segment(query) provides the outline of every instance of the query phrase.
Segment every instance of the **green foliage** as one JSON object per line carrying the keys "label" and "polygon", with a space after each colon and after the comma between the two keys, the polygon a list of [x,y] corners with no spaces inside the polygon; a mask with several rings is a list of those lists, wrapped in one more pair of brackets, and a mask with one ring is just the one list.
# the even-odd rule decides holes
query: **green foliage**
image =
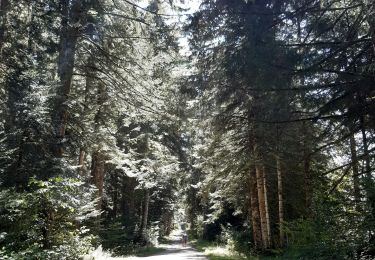
{"label": "green foliage", "polygon": [[96,217],[98,213],[95,209],[95,205],[92,201],[92,193],[89,188],[85,188],[82,182],[72,179],[57,177],[45,181],[41,181],[34,179],[30,180],[28,190],[23,192],[17,192],[13,189],[5,189],[0,192],[0,209],[2,237],[0,244],[2,254],[10,259],[76,259],[90,250],[95,238],[84,224],[89,224],[92,218]]}
{"label": "green foliage", "polygon": [[132,253],[138,247],[135,241],[135,235],[133,229],[125,226],[118,220],[110,223],[106,223],[102,228],[100,232],[100,237],[102,245],[106,249],[111,249],[112,252],[117,255],[124,255]]}
{"label": "green foliage", "polygon": [[234,251],[247,256],[249,257],[257,254],[254,252],[252,242],[252,237],[251,230],[247,227],[243,227],[243,229],[224,228],[220,237],[220,240],[224,242],[230,250]]}
{"label": "green foliage", "polygon": [[[339,259],[364,257],[375,250],[374,119],[374,2],[361,0],[345,1],[276,0],[250,1],[202,0],[199,11],[190,16],[186,32],[191,45],[190,65],[180,67],[177,19],[164,15],[177,10],[180,1],[140,1],[150,6],[143,8],[130,1],[95,0],[91,1],[71,0],[0,0],[0,253],[2,258],[19,259],[76,259],[98,243],[118,254],[133,253],[170,232],[176,207],[185,207],[191,235],[223,244],[231,250],[251,256],[253,251],[251,226],[256,228],[256,195],[251,195],[251,174],[258,163],[264,167],[273,251],[278,253],[279,201],[278,195],[282,195],[287,242],[285,255],[287,259]],[[282,192],[278,187],[275,156],[281,160]],[[212,259],[236,259],[235,255],[221,256],[212,254]],[[98,192],[92,189],[88,183],[96,184]],[[349,134],[353,139],[353,147],[349,147]],[[97,198],[102,215],[95,208]],[[84,182],[73,179],[78,173]]]}
{"label": "green foliage", "polygon": [[254,259],[258,259],[254,257],[255,258],[245,258],[245,257],[229,255],[230,256],[224,256],[212,254],[208,254],[208,258],[211,260],[237,260]]}
{"label": "green foliage", "polygon": [[100,235],[100,241],[104,248],[109,250],[115,255],[121,256],[122,255],[129,255],[146,256],[154,254],[165,250],[165,249],[154,247],[154,245],[158,242],[154,241],[158,238],[158,230],[157,226],[150,227],[147,231],[146,236],[148,243],[145,245],[143,241],[141,241],[136,233],[132,228],[125,225],[120,222],[120,220],[117,220],[110,223],[105,224],[101,230]]}
{"label": "green foliage", "polygon": [[224,243],[220,242],[215,242],[199,239],[191,242],[191,243],[194,247],[196,249],[201,252],[204,252],[208,258],[208,259],[213,260],[237,260],[254,259],[258,259],[257,257],[249,255],[245,255],[240,253],[229,246]]}
{"label": "green foliage", "polygon": [[[288,242],[289,246],[285,253],[284,257],[303,259],[353,259],[362,253],[358,253],[364,242],[363,237],[366,233],[361,234],[361,230],[358,226],[358,219],[352,218],[349,212],[343,212],[340,202],[333,198],[326,198],[316,201],[316,207],[317,211],[314,219],[299,219],[286,223],[285,228],[285,232],[288,238]],[[355,228],[356,232],[351,231]]]}

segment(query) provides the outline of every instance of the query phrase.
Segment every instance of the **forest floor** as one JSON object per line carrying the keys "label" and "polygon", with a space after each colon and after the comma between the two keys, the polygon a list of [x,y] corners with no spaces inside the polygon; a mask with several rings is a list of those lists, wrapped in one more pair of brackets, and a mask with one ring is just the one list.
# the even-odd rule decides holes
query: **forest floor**
{"label": "forest floor", "polygon": [[158,250],[153,255],[143,256],[116,257],[95,257],[95,260],[131,260],[135,259],[156,260],[172,259],[179,260],[208,260],[204,253],[198,251],[189,245],[185,246],[181,245],[181,231],[175,231],[166,241],[166,243],[160,244],[157,247]]}

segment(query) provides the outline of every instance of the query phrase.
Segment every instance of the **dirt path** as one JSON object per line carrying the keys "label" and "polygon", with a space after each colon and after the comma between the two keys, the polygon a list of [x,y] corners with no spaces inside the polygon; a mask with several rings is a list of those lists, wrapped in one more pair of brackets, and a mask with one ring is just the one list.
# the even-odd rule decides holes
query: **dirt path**
{"label": "dirt path", "polygon": [[166,244],[158,245],[166,250],[153,256],[143,257],[137,257],[115,258],[109,258],[112,260],[131,260],[135,259],[156,260],[183,260],[208,260],[203,253],[198,252],[193,248],[188,245],[183,247],[180,242],[181,236],[181,232],[174,232],[169,239],[170,243]]}

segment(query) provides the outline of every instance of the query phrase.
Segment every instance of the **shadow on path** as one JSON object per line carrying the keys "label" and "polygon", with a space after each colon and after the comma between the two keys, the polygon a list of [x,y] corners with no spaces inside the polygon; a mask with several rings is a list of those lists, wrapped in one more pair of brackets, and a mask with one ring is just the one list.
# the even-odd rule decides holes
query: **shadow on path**
{"label": "shadow on path", "polygon": [[136,257],[114,258],[109,258],[112,260],[130,260],[134,259],[157,260],[170,259],[170,260],[174,259],[179,260],[208,260],[203,253],[197,251],[189,245],[185,246],[182,246],[181,241],[182,234],[181,231],[177,231],[172,233],[172,234],[167,240],[167,244],[160,244],[158,247],[165,249],[165,251],[156,254],[152,256],[142,257]]}

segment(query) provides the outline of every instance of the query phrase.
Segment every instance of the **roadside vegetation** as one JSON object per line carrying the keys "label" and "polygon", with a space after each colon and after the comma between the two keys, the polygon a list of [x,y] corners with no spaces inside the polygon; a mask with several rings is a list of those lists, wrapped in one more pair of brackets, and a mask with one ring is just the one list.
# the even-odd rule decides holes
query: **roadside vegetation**
{"label": "roadside vegetation", "polygon": [[0,260],[74,260],[94,252],[109,252],[113,255],[151,255],[161,252],[156,243],[176,228],[190,231],[189,238],[196,238],[195,246],[213,259],[277,259],[362,260],[375,259],[375,0],[0,0]]}

